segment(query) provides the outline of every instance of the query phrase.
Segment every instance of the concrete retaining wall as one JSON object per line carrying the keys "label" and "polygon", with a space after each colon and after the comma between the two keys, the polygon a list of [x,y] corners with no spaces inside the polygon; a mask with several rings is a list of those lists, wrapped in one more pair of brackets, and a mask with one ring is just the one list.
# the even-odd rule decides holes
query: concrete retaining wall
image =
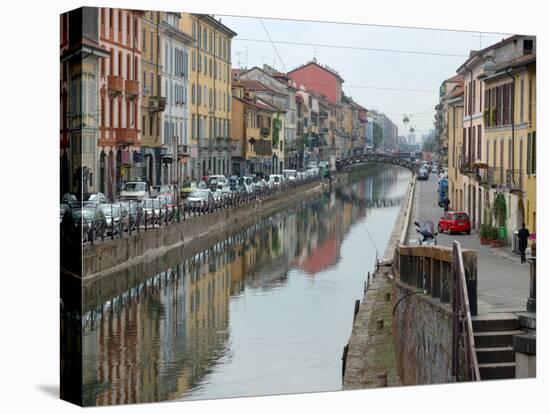
{"label": "concrete retaining wall", "polygon": [[[442,305],[439,299],[433,299],[424,295],[412,295],[403,299],[397,306],[393,320],[393,332],[397,358],[398,369],[401,380],[404,385],[449,383],[452,378],[452,313],[449,305]],[[398,281],[394,281],[393,293],[394,305],[401,298],[414,291],[412,287],[405,285]]]}
{"label": "concrete retaining wall", "polygon": [[213,235],[220,239],[269,215],[291,203],[318,193],[324,188],[320,182],[313,182],[266,198],[260,202],[254,202],[242,206],[220,211],[207,215],[193,218],[164,227],[141,232],[130,237],[105,241],[92,245],[86,245],[83,250],[82,267],[82,277],[96,279],[110,273],[118,272],[126,267],[136,265],[144,261],[149,261],[166,254],[171,250],[189,246],[191,242],[200,244],[201,239],[208,238]]}

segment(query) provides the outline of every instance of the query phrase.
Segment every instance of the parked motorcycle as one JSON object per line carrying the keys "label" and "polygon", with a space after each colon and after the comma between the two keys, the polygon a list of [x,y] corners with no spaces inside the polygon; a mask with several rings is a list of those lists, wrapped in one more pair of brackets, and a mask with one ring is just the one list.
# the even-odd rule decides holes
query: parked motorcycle
{"label": "parked motorcycle", "polygon": [[419,245],[437,245],[436,237],[438,233],[434,231],[435,227],[433,221],[427,220],[422,225],[417,221],[413,222],[417,227],[416,232],[420,234],[423,237],[417,241]]}

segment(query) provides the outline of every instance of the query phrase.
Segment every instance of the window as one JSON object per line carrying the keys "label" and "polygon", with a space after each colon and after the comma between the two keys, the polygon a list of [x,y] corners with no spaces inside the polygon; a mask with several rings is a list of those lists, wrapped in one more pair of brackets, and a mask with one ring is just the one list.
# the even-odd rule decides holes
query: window
{"label": "window", "polygon": [[196,138],[196,117],[194,113],[192,116],[192,120],[191,137],[192,139]]}
{"label": "window", "polygon": [[149,116],[149,135],[153,136],[153,117],[151,116]]}
{"label": "window", "polygon": [[481,160],[482,158],[481,150],[482,146],[482,132],[481,125],[478,125],[477,128],[477,158]]}
{"label": "window", "polygon": [[528,92],[528,112],[529,124],[532,125],[532,110],[534,102],[533,101],[533,79],[531,78],[529,79]]}
{"label": "window", "polygon": [[122,77],[122,53],[123,52],[119,51],[118,56],[118,76]]}
{"label": "window", "polygon": [[524,119],[524,79],[522,78],[520,82],[520,123],[522,123],[523,125]]}
{"label": "window", "polygon": [[192,70],[195,71],[196,65],[196,54],[194,50],[192,53]]}
{"label": "window", "polygon": [[142,51],[146,52],[146,30],[144,27],[142,30]]}
{"label": "window", "polygon": [[204,67],[203,65],[204,72],[203,72],[206,76],[208,68],[207,57],[205,54],[203,58],[204,60]]}
{"label": "window", "polygon": [[525,39],[523,42],[523,51],[524,55],[530,54],[533,53],[533,40],[529,39]]}
{"label": "window", "polygon": [[[153,45],[154,37],[153,39],[154,34],[152,30],[150,33],[150,59],[153,60]],[[159,51],[158,47],[157,46],[157,56]]]}

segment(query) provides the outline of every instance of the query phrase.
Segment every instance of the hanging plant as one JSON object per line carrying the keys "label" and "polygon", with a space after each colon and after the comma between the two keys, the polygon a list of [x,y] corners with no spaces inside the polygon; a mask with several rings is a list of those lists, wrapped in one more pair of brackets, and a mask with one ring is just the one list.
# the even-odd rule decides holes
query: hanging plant
{"label": "hanging plant", "polygon": [[280,123],[279,117],[279,113],[277,113],[274,117],[272,123],[272,142],[274,146],[277,146],[279,141]]}

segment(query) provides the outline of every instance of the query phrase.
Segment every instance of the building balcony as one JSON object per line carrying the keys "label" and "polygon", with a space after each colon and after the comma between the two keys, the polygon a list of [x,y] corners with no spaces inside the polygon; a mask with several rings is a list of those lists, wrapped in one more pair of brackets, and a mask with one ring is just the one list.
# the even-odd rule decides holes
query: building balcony
{"label": "building balcony", "polygon": [[510,192],[521,192],[525,189],[523,185],[524,171],[523,170],[513,169],[507,169],[506,172],[506,186]]}
{"label": "building balcony", "polygon": [[108,78],[108,91],[116,94],[120,94],[123,92],[124,84],[124,79],[120,76],[113,75],[109,75]]}
{"label": "building balcony", "polygon": [[260,156],[271,156],[272,154],[272,144],[271,140],[266,140],[258,139],[260,140],[255,140],[253,145],[255,153]]}
{"label": "building balcony", "polygon": [[129,96],[138,96],[140,92],[139,85],[140,82],[136,80],[125,80],[125,94]]}
{"label": "building balcony", "polygon": [[459,168],[461,173],[464,174],[474,174],[475,172],[474,162],[470,159],[468,155],[461,155],[459,158]]}
{"label": "building balcony", "polygon": [[166,99],[165,97],[157,96],[152,96],[150,97],[149,98],[149,102],[148,108],[149,112],[161,112],[165,110],[166,106]]}
{"label": "building balcony", "polygon": [[328,116],[328,112],[326,111],[320,111],[319,114],[319,118],[324,119],[326,119]]}
{"label": "building balcony", "polygon": [[177,145],[177,150],[178,156],[183,157],[189,156],[189,146],[184,144],[179,144],[181,145]]}
{"label": "building balcony", "polygon": [[260,130],[260,136],[263,137],[268,137],[270,133],[270,128],[264,127],[263,126]]}
{"label": "building balcony", "polygon": [[117,143],[131,145],[136,143],[138,139],[138,130],[129,128],[114,128],[114,137]]}

